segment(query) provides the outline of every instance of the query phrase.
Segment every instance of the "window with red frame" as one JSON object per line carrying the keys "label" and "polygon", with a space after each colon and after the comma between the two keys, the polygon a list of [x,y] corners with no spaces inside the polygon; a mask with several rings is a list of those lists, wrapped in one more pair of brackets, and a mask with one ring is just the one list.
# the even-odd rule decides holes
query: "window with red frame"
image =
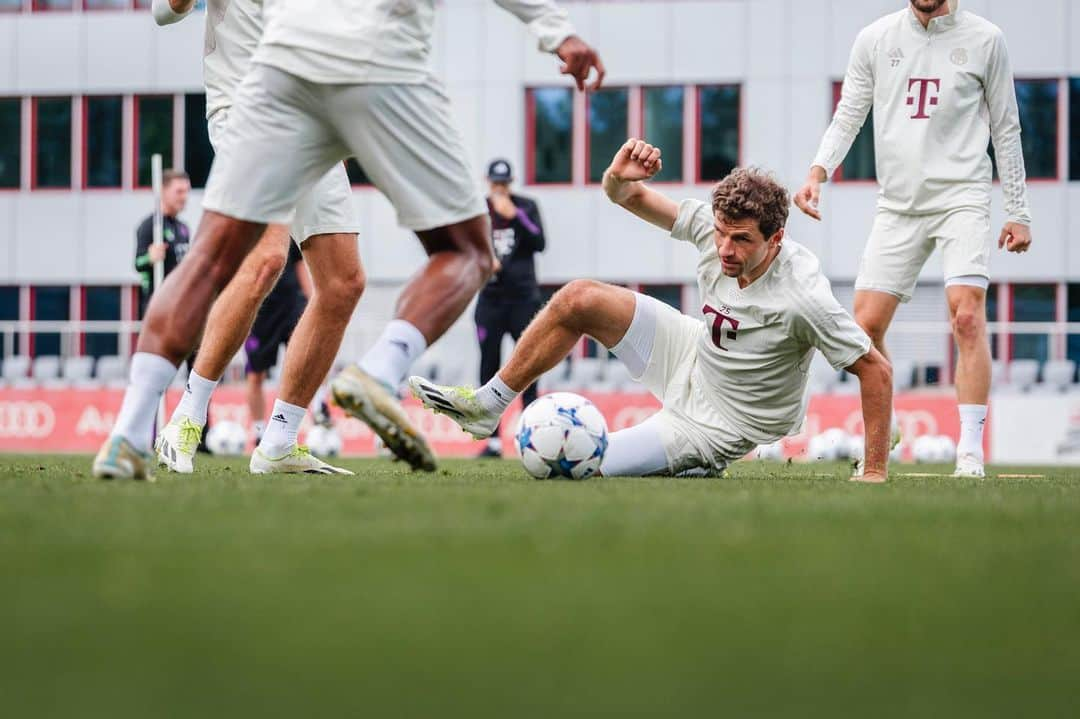
{"label": "window with red frame", "polygon": [[[1056,320],[1057,285],[1052,284],[1012,284],[1011,289],[1012,300],[1011,319],[1015,322],[1052,322]],[[1050,344],[1048,334],[1014,334],[1011,338],[1011,359],[1034,359],[1044,363],[1049,357]]]}
{"label": "window with red frame", "polygon": [[68,97],[40,97],[32,99],[32,133],[33,143],[32,188],[71,188],[72,144],[72,99]]}
{"label": "window with red frame", "polygon": [[123,100],[122,96],[90,96],[83,99],[84,129],[84,183],[86,188],[119,188],[122,182]]}
{"label": "window with red frame", "polygon": [[173,96],[136,96],[135,101],[135,139],[136,187],[149,187],[151,183],[151,158],[153,154],[162,154],[164,168],[174,167],[173,148]]}
{"label": "window with red frame", "polygon": [[1059,108],[1059,80],[1055,79],[1037,80],[1016,80],[1015,85],[1021,128],[1021,140],[1027,177],[1031,179],[1055,179],[1059,178],[1058,155]]}
{"label": "window with red frame", "polygon": [[22,102],[21,98],[0,98],[0,188],[7,189],[18,189],[21,184],[21,154]]}
{"label": "window with red frame", "polygon": [[[872,112],[870,112],[852,144],[843,162],[834,175],[832,181],[876,181],[876,162],[874,146],[874,133]],[[838,81],[833,83],[833,109],[838,105],[842,90],[842,82]]]}
{"label": "window with red frame", "polygon": [[5,12],[19,12],[22,8],[23,0],[0,0],[0,13]]}
{"label": "window with red frame", "polygon": [[[20,317],[20,304],[21,288],[17,286],[0,286],[0,321],[18,321]],[[6,338],[0,332],[0,358],[7,355]],[[17,333],[13,336],[12,349],[12,354],[19,354],[19,337]]]}
{"label": "window with red frame", "polygon": [[529,184],[570,183],[573,178],[573,92],[571,88],[532,88],[527,91],[527,167],[526,179]]}
{"label": "window with red frame", "polygon": [[617,151],[627,141],[629,114],[628,108],[629,94],[627,88],[606,88],[587,94],[588,110],[588,163],[587,176],[588,182],[597,183],[601,181],[603,174]]}
{"label": "window with red frame", "polygon": [[83,6],[85,10],[95,11],[98,10],[122,10],[130,8],[132,5],[131,0],[83,0]]}
{"label": "window with red frame", "polygon": [[52,11],[65,11],[72,10],[74,6],[73,0],[32,0],[32,8],[35,12]]}
{"label": "window with red frame", "polygon": [[184,128],[184,168],[189,174],[193,188],[204,188],[207,180],[214,156],[214,152],[209,138],[206,117],[206,98],[204,93],[194,93],[185,95],[184,108],[185,123]]}
{"label": "window with red frame", "polygon": [[653,180],[664,182],[683,182],[684,114],[684,88],[680,85],[666,87],[646,87],[642,89],[643,135],[648,142],[662,150],[662,168]]}
{"label": "window with red frame", "polygon": [[[84,319],[88,321],[121,321],[121,296],[122,288],[118,286],[90,286],[82,288]],[[111,333],[86,333],[83,337],[82,354],[95,357],[119,354],[119,333]]]}
{"label": "window with red frame", "polygon": [[[32,288],[31,319],[39,321],[66,321],[70,319],[71,301],[71,292],[69,286],[40,286]],[[62,345],[61,334],[52,332],[43,332],[32,335],[32,352],[33,356],[54,355],[61,355]]]}
{"label": "window with red frame", "polygon": [[698,180],[706,182],[720,180],[736,167],[739,161],[740,133],[740,87],[736,85],[716,85],[698,87]]}

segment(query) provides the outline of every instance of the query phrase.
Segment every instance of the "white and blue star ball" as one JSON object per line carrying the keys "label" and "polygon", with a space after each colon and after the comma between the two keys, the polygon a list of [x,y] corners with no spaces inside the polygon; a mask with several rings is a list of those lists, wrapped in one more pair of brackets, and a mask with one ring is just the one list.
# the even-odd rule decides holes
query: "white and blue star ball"
{"label": "white and blue star ball", "polygon": [[608,443],[606,420],[593,403],[579,395],[566,392],[556,392],[544,395],[528,406],[521,415],[516,436],[516,442],[525,470],[536,479],[556,478],[585,479],[599,472]]}

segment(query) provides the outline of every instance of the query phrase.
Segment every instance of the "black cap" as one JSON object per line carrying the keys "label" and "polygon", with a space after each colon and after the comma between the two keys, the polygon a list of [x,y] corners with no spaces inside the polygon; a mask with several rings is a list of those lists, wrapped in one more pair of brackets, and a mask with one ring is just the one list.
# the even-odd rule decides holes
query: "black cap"
{"label": "black cap", "polygon": [[508,183],[512,181],[513,177],[512,169],[510,163],[504,159],[496,159],[489,164],[487,174],[487,180],[494,182],[501,182]]}

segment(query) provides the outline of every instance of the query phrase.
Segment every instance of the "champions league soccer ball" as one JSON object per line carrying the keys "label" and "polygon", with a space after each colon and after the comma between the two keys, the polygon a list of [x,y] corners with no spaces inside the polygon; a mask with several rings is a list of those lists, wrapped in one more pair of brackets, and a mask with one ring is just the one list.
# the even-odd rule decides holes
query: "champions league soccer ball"
{"label": "champions league soccer ball", "polygon": [[339,433],[333,428],[320,425],[315,425],[307,432],[305,441],[307,445],[314,454],[320,456],[337,456],[342,451],[342,439]]}
{"label": "champions league soccer ball", "polygon": [[522,413],[516,435],[516,441],[524,467],[529,474],[538,479],[556,478],[585,479],[596,473],[600,468],[608,443],[606,422],[599,410],[586,398],[567,392],[555,392],[541,397],[526,408]]}
{"label": "champions league soccer ball", "polygon": [[241,425],[235,422],[223,421],[213,424],[209,429],[206,439],[207,446],[214,455],[225,456],[234,456],[244,454],[247,443],[247,433]]}
{"label": "champions league soccer ball", "polygon": [[956,455],[956,446],[952,439],[945,435],[922,435],[916,439],[912,447],[913,457],[917,463],[946,464],[955,461]]}

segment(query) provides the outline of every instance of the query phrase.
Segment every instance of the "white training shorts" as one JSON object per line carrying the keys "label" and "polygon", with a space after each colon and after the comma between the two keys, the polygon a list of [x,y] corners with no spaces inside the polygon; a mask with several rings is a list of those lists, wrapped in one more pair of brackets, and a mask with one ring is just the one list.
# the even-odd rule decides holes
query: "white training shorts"
{"label": "white training shorts", "polygon": [[[297,244],[301,244],[311,236],[322,234],[359,233],[360,229],[349,180],[343,164],[337,163],[319,179],[313,188],[302,196],[296,204],[294,217],[291,223],[290,234]],[[208,130],[211,143],[217,154],[226,136],[230,111],[226,108],[213,113],[208,120]]]}
{"label": "white training shorts", "polygon": [[263,64],[254,64],[238,91],[227,131],[228,137],[214,163],[204,197],[204,206],[232,217],[256,222],[289,223],[293,207],[317,179],[352,155],[369,178],[396,208],[400,225],[415,231],[433,229],[487,214],[487,208],[451,114],[449,100],[435,79],[423,84],[318,84]]}
{"label": "white training shorts", "polygon": [[[722,398],[706,398],[691,380],[696,363],[700,335],[707,330],[703,322],[683,314],[659,300],[635,292],[635,313],[630,327],[622,339],[611,350],[630,370],[632,376],[640,381],[663,404],[662,409],[639,426],[613,433],[601,470],[604,476],[656,474],[677,475],[687,470],[702,469],[709,473],[719,473],[731,462],[744,456],[757,445],[742,437],[734,427],[719,415],[713,405]],[[666,471],[657,467],[642,450],[648,447],[650,439],[641,435],[647,426],[657,436],[666,456]]]}
{"label": "white training shorts", "polygon": [[989,262],[993,241],[988,214],[979,210],[961,209],[930,215],[905,215],[878,208],[855,282],[855,290],[873,290],[892,294],[907,303],[915,289],[920,271],[935,247],[941,248],[946,283],[955,278],[989,278]]}

